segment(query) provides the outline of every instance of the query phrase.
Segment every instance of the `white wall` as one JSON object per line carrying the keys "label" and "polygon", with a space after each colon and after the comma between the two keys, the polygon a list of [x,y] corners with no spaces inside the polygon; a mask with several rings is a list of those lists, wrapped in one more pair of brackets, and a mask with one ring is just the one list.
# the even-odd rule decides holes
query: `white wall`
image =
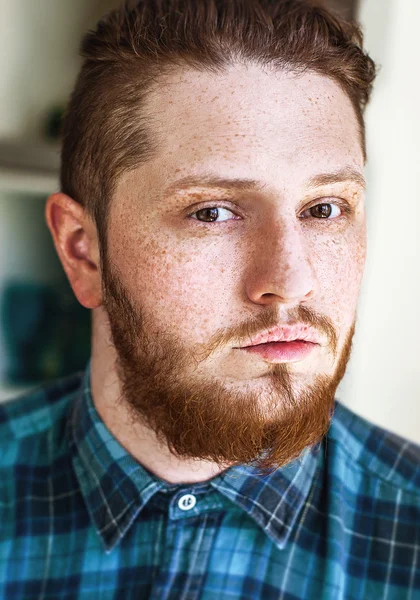
{"label": "white wall", "polygon": [[348,371],[340,387],[342,393],[337,395],[356,412],[385,427],[420,444],[420,358],[419,345],[420,331],[419,308],[420,278],[418,259],[420,252],[419,218],[420,196],[417,176],[420,170],[420,52],[418,26],[420,19],[420,0],[362,0],[360,18],[365,30],[367,48],[373,58],[383,66],[377,80],[372,102],[367,113],[368,147],[368,165],[366,173],[368,181],[367,206],[369,246],[367,265],[359,305],[358,327],[354,340],[354,348]]}
{"label": "white wall", "polygon": [[40,120],[44,115],[47,108],[54,102],[66,101],[71,90],[80,64],[78,49],[82,33],[94,25],[99,17],[112,7],[119,4],[119,0],[37,0],[33,2],[26,0],[0,0],[0,37],[1,41],[0,64],[0,137],[23,135],[33,137],[39,134]]}

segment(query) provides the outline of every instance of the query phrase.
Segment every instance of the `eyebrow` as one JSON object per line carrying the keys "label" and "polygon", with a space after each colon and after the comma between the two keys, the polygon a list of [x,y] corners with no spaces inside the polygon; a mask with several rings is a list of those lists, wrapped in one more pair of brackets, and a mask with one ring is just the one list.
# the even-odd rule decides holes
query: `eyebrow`
{"label": "eyebrow", "polygon": [[[168,186],[165,190],[165,195],[168,195],[183,191],[191,187],[216,187],[231,190],[254,191],[261,191],[268,185],[254,179],[226,178],[222,178],[210,172],[205,172],[199,176],[192,175],[179,179]],[[339,183],[353,182],[359,185],[364,189],[366,188],[366,182],[362,174],[352,167],[347,167],[340,170],[327,173],[322,173],[312,177],[307,181],[304,187],[308,189]]]}

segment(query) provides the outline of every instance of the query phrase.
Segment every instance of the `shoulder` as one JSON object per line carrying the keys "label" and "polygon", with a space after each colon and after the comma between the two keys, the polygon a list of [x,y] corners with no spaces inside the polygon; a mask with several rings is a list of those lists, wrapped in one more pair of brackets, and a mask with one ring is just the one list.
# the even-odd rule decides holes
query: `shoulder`
{"label": "shoulder", "polygon": [[339,460],[345,459],[346,465],[364,476],[376,479],[385,486],[419,496],[420,502],[420,446],[365,419],[340,402],[336,400],[335,411],[326,440],[327,446],[330,445],[333,454],[340,454]]}
{"label": "shoulder", "polygon": [[[83,372],[79,372],[67,377],[56,380],[34,390],[25,395],[0,404],[0,463],[2,468],[11,466],[24,460],[31,462],[31,455],[30,448],[34,448],[35,439],[40,440],[58,424],[65,415],[69,404],[75,393],[79,389],[82,382]],[[29,452],[28,456],[22,456]],[[22,451],[26,448],[27,452]]]}

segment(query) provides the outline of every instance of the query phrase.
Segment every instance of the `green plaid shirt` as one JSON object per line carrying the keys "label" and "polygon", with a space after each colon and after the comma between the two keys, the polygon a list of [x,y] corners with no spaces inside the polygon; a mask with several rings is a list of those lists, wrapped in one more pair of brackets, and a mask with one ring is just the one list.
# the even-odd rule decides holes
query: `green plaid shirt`
{"label": "green plaid shirt", "polygon": [[148,472],[124,449],[103,423],[91,399],[89,363],[86,372],[55,382],[17,400],[0,405],[0,598],[6,600],[134,599],[173,600],[299,600],[420,600],[420,447],[365,421],[337,401],[330,431],[322,443],[305,450],[298,460],[266,477],[247,467],[234,467],[205,483],[170,485]]}

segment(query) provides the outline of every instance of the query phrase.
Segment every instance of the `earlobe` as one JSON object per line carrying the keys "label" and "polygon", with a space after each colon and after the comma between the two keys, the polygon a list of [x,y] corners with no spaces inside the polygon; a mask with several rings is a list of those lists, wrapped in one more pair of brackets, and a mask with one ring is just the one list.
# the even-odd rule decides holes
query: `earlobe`
{"label": "earlobe", "polygon": [[99,264],[99,250],[96,227],[81,205],[68,196],[62,193],[55,193],[48,198],[45,209],[45,216],[47,225],[51,233],[57,253],[73,290],[79,302],[86,308],[96,308],[102,304],[102,297],[101,280]]}

